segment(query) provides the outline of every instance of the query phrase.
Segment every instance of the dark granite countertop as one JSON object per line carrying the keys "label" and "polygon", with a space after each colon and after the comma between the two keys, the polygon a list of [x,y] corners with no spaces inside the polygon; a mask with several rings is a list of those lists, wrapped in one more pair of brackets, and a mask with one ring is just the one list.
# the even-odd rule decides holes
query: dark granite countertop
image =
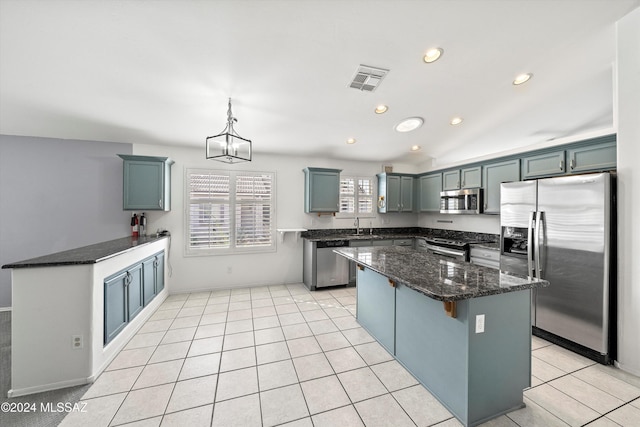
{"label": "dark granite countertop", "polygon": [[45,267],[71,265],[93,264],[123,253],[133,249],[169,237],[165,236],[158,237],[154,236],[142,237],[135,239],[128,237],[112,240],[82,247],[42,256],[22,261],[8,264],[2,266],[3,269],[14,268],[22,268]]}
{"label": "dark granite countertop", "polygon": [[383,247],[352,247],[337,248],[333,251],[349,259],[365,266],[395,281],[436,300],[445,301],[455,301],[546,286],[550,284],[548,281],[536,279],[531,280],[524,277],[505,274],[495,269],[480,266],[466,262],[458,262],[405,247],[393,246]]}

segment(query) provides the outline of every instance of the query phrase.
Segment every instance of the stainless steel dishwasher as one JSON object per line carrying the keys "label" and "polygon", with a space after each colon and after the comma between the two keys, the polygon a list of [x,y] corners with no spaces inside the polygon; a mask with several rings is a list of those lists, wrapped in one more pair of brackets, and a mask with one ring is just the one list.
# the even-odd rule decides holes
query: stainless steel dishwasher
{"label": "stainless steel dishwasher", "polygon": [[348,240],[339,240],[313,241],[305,239],[303,250],[303,280],[305,285],[311,290],[318,288],[349,284],[349,263],[347,259],[334,253],[334,248],[350,246]]}

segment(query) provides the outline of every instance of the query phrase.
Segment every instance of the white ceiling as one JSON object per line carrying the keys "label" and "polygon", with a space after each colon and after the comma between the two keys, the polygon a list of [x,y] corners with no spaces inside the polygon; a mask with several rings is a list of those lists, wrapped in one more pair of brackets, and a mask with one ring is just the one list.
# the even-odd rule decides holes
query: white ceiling
{"label": "white ceiling", "polygon": [[[441,164],[497,153],[549,140],[613,127],[613,64],[615,57],[615,21],[640,5],[640,0],[385,0],[279,0],[51,1],[0,0],[0,133],[72,139],[202,147],[206,136],[217,134],[225,127],[228,96],[232,98],[237,133],[253,140],[254,153],[277,153],[385,162],[423,163],[431,157]],[[391,69],[375,93],[363,92],[347,87],[359,64]],[[392,127],[408,116],[423,116],[425,125],[412,133],[399,134]],[[438,63],[426,64],[421,60],[425,51],[437,45],[446,51]],[[523,86],[513,86],[510,81],[521,72],[533,72],[534,78]],[[378,103],[390,105],[384,116],[372,113]],[[448,123],[453,116],[463,116],[464,124],[454,127]],[[415,143],[423,148],[415,154],[408,151]],[[358,139],[354,146],[344,143],[349,136]]]}

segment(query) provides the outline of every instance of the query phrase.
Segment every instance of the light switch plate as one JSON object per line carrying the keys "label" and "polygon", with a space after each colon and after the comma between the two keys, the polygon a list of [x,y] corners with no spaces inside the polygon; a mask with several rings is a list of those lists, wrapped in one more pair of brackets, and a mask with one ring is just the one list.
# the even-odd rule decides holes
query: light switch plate
{"label": "light switch plate", "polygon": [[476,315],[476,323],[475,332],[478,333],[484,333],[485,329],[485,316],[486,315],[482,314],[480,315]]}

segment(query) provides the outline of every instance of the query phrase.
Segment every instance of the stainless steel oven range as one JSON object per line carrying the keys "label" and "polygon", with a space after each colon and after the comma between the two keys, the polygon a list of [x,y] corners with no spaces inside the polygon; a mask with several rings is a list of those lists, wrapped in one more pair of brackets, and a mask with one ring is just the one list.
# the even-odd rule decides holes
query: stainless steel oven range
{"label": "stainless steel oven range", "polygon": [[416,249],[440,256],[446,258],[453,259],[459,261],[469,261],[469,244],[465,242],[461,241],[443,238],[416,238]]}

